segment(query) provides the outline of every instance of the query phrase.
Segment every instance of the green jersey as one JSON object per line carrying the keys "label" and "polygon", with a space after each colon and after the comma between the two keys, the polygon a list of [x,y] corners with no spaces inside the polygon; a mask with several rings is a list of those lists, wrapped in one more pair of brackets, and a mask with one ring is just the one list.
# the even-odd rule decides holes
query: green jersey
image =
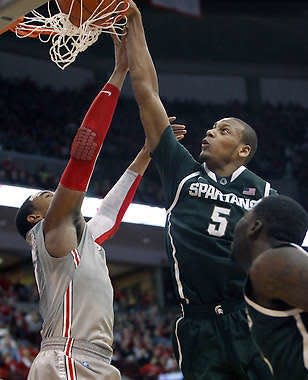
{"label": "green jersey", "polygon": [[270,194],[270,184],[253,173],[243,166],[239,167],[230,178],[218,177],[203,164],[198,163],[190,154],[176,139],[170,127],[164,131],[159,144],[152,155],[160,174],[165,194],[167,214],[165,231],[167,252],[177,293],[182,303],[189,304],[215,304],[223,300],[234,299],[239,300],[243,299],[242,292],[245,279],[245,275],[239,267],[230,257],[230,251],[234,227],[245,211],[254,206],[258,200]]}
{"label": "green jersey", "polygon": [[[308,313],[296,308],[290,308],[286,310],[275,310],[266,308],[258,304],[252,299],[250,282],[248,280],[245,290],[245,299],[247,306],[250,319],[250,327],[252,335],[262,351],[264,355],[269,361],[272,367],[275,379],[284,380],[308,380]],[[294,244],[286,244],[289,245],[294,247]],[[302,247],[297,248],[302,251]]]}

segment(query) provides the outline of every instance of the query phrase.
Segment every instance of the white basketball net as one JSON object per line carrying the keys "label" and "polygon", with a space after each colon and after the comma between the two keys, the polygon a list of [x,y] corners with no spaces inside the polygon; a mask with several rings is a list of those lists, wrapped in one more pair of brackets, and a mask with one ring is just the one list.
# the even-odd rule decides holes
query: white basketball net
{"label": "white basketball net", "polygon": [[[17,25],[16,30],[16,34],[19,38],[30,37],[37,34],[40,41],[46,43],[50,41],[52,45],[49,52],[52,61],[56,63],[59,68],[64,69],[74,61],[79,53],[84,51],[90,46],[95,43],[102,32],[121,36],[125,35],[125,26],[127,22],[126,16],[119,17],[123,12],[124,7],[128,9],[128,5],[123,1],[114,0],[109,6],[103,9],[103,5],[105,0],[101,0],[96,9],[88,19],[82,23],[83,0],[79,0],[78,5],[80,8],[80,22],[79,26],[73,25],[69,19],[73,6],[74,0],[72,0],[71,6],[68,14],[62,13],[57,0],[55,0],[59,12],[52,15],[50,4],[48,1],[48,16],[46,17],[34,9],[29,16],[25,16],[23,22]],[[98,22],[104,24],[104,26],[100,26],[93,24]],[[111,8],[112,12],[105,11]]]}

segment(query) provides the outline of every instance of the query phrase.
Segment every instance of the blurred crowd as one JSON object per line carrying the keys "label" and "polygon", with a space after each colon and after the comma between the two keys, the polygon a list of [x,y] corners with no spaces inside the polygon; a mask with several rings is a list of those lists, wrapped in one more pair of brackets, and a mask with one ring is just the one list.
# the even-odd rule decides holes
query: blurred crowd
{"label": "blurred crowd", "polygon": [[124,292],[115,291],[115,324],[114,347],[114,354],[113,361],[116,367],[129,378],[137,380],[156,380],[160,374],[178,371],[178,366],[174,357],[171,342],[171,337],[172,327],[175,316],[175,310],[173,309],[163,311],[159,310],[157,304],[151,295],[147,293],[141,293],[136,289],[129,295]]}
{"label": "blurred crowd", "polygon": [[[240,117],[255,128],[259,137],[259,146],[255,158],[249,166],[253,171],[267,179],[278,179],[286,175],[295,179],[301,187],[307,189],[307,164],[305,157],[308,150],[308,110],[298,105],[276,106],[265,104],[257,108],[235,102],[225,105],[203,105],[193,102],[164,102],[169,115],[176,115],[179,121],[187,124],[188,134],[183,143],[197,158],[200,151],[200,142],[206,130],[211,127],[216,120],[228,116]],[[41,88],[29,80],[12,81],[0,79],[0,145],[0,149],[53,158],[67,159],[72,138],[92,100],[98,91],[99,86],[91,85],[79,91],[62,90],[56,91],[49,88]],[[121,98],[110,131],[103,148],[90,189],[90,193],[103,197],[128,165],[144,142],[143,134],[135,101]],[[5,160],[1,163],[0,182],[52,188],[56,186],[60,173],[51,173],[47,164],[41,161],[38,167],[30,170],[26,162],[20,163]],[[157,172],[151,167],[145,176],[141,187],[136,196],[136,201],[161,205],[163,201],[163,195],[161,191]]]}
{"label": "blurred crowd", "polygon": [[[145,293],[132,294],[128,297],[125,291],[115,291],[115,310],[114,352],[113,363],[123,373],[123,378],[135,380],[157,380],[160,374],[179,371],[173,354],[171,343],[171,328],[175,315],[174,311],[161,312],[157,307],[152,297]],[[4,279],[0,279],[0,380],[25,380],[31,365],[39,350],[41,321],[38,311],[36,286],[26,286],[18,283],[13,284]]]}
{"label": "blurred crowd", "polygon": [[22,380],[26,379],[29,369],[34,359],[37,354],[40,340],[39,332],[41,327],[41,320],[37,310],[32,306],[38,301],[36,287],[32,286],[26,286],[19,283],[13,284],[1,277],[0,284],[0,379],[9,380]]}

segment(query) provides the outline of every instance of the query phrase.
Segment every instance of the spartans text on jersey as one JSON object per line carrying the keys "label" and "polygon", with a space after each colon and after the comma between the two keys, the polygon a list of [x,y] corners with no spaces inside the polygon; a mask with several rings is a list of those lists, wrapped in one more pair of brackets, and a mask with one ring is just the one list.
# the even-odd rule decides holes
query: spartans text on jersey
{"label": "spartans text on jersey", "polygon": [[194,197],[205,198],[209,198],[213,200],[219,200],[231,204],[235,204],[247,210],[255,206],[258,201],[246,198],[239,197],[233,193],[224,194],[214,186],[206,183],[195,182],[190,185],[189,191],[189,195]]}

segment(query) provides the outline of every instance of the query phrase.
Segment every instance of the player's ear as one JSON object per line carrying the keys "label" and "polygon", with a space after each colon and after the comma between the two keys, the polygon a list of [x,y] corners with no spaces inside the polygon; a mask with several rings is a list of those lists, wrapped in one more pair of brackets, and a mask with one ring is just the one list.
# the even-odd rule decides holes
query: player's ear
{"label": "player's ear", "polygon": [[261,220],[257,219],[256,218],[249,228],[248,233],[248,234],[251,239],[256,239],[259,235],[261,232],[263,228],[263,224]]}
{"label": "player's ear", "polygon": [[239,155],[241,158],[246,159],[247,159],[251,151],[251,146],[246,144],[244,144],[240,146]]}

